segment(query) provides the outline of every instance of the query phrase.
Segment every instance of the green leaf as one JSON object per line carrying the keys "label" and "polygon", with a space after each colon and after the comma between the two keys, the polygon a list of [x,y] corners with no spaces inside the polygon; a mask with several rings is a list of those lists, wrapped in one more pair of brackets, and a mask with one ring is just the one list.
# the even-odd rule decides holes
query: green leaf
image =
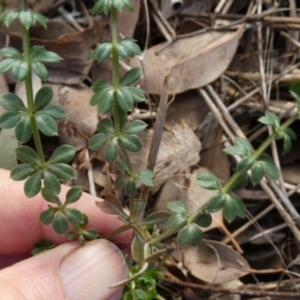
{"label": "green leaf", "polygon": [[23,25],[28,29],[34,25],[35,21],[35,19],[32,11],[26,10],[21,10],[18,17],[22,25]]}
{"label": "green leaf", "polygon": [[27,76],[29,73],[29,64],[24,60],[18,60],[17,62],[16,60],[12,66],[12,70],[11,68],[12,74],[13,76],[16,81],[20,82],[24,80]]}
{"label": "green leaf", "polygon": [[31,148],[27,146],[20,146],[15,150],[17,158],[22,162],[28,164],[34,164],[38,165],[40,162],[39,158],[36,152]]}
{"label": "green leaf", "polygon": [[138,45],[136,44],[134,39],[130,38],[125,38],[119,42],[116,48],[119,56],[123,58],[128,59],[135,55],[139,55],[141,52],[141,51]]}
{"label": "green leaf", "polygon": [[19,142],[20,141],[21,143],[25,143],[31,138],[32,134],[32,128],[31,124],[30,119],[27,115],[26,117],[22,117],[16,125],[15,130],[15,135]]}
{"label": "green leaf", "polygon": [[35,167],[33,165],[25,164],[21,164],[16,166],[11,170],[10,177],[11,178],[16,181],[24,180],[25,179],[35,171]]}
{"label": "green leaf", "polygon": [[185,214],[181,214],[177,213],[173,215],[168,219],[166,227],[168,228],[166,229],[172,230],[178,228],[180,226],[181,226],[187,222],[187,218]]}
{"label": "green leaf", "polygon": [[252,149],[252,145],[251,144],[248,140],[243,138],[237,137],[236,139],[235,137],[235,142],[236,146],[243,147],[245,150],[245,155],[247,155],[251,156]]}
{"label": "green leaf", "polygon": [[224,151],[225,152],[228,154],[235,155],[240,155],[238,156],[246,155],[245,150],[243,147],[239,146],[229,146],[225,148]]}
{"label": "green leaf", "polygon": [[153,187],[153,180],[155,176],[155,175],[152,171],[147,169],[142,169],[137,175],[138,179],[145,185],[151,187]]}
{"label": "green leaf", "polygon": [[[95,93],[103,91],[103,90],[112,89],[112,85],[108,82],[104,80],[100,79],[98,80],[93,83],[91,88]],[[91,105],[93,105],[92,103]]]}
{"label": "green leaf", "polygon": [[248,177],[247,175],[242,173],[236,180],[232,186],[231,189],[231,191],[238,191],[246,187],[248,183]]}
{"label": "green leaf", "polygon": [[41,111],[38,111],[35,116],[38,129],[44,134],[48,136],[52,136],[57,135],[57,125],[54,119],[51,117],[45,114],[41,113]]}
{"label": "green leaf", "polygon": [[25,194],[28,198],[33,197],[39,193],[41,189],[41,172],[39,171],[37,171],[27,179],[24,186],[24,190]]}
{"label": "green leaf", "polygon": [[64,210],[64,214],[69,222],[72,224],[76,225],[80,225],[83,220],[83,214],[77,209],[71,208],[67,208]]}
{"label": "green leaf", "polygon": [[209,227],[211,225],[212,221],[212,217],[210,213],[206,211],[203,211],[199,213],[194,221],[198,226],[203,227]]}
{"label": "green leaf", "polygon": [[288,127],[284,129],[284,131],[292,140],[296,140],[297,138],[296,134],[295,133],[291,128]]}
{"label": "green leaf", "polygon": [[16,112],[20,111],[27,112],[27,109],[22,101],[16,94],[12,93],[5,93],[0,95],[0,105],[8,111]]}
{"label": "green leaf", "polygon": [[23,57],[21,53],[16,49],[12,47],[5,47],[0,49],[0,56],[2,56],[6,58],[14,58],[18,60],[24,59],[23,58]]}
{"label": "green leaf", "polygon": [[264,175],[264,170],[263,165],[259,162],[255,162],[252,167],[251,170],[251,174],[250,179],[253,185],[255,185],[259,183],[263,177]]}
{"label": "green leaf", "polygon": [[17,123],[18,123],[22,116],[24,116],[23,113],[19,112],[9,111],[10,112],[6,112],[1,115],[0,116],[0,127],[5,128],[11,128],[15,127]]}
{"label": "green leaf", "polygon": [[108,161],[106,162],[112,163],[117,159],[118,153],[118,145],[117,138],[113,138],[109,144],[107,146],[105,150],[105,159]]}
{"label": "green leaf", "polygon": [[196,180],[197,184],[202,187],[209,190],[218,190],[222,188],[221,184],[218,178],[213,174],[209,172],[202,172],[198,174],[197,173]]}
{"label": "green leaf", "polygon": [[125,186],[125,193],[130,196],[134,196],[135,192],[136,192],[136,188],[135,181],[133,178],[129,178],[129,179]]}
{"label": "green leaf", "polygon": [[1,19],[3,19],[3,23],[4,23],[6,27],[9,27],[13,21],[17,18],[19,14],[19,10],[12,10],[14,11],[10,11],[5,13],[1,16]]}
{"label": "green leaf", "polygon": [[130,94],[134,101],[135,102],[141,102],[145,101],[145,97],[143,93],[139,88],[133,87],[125,87],[122,89],[126,89]]}
{"label": "green leaf", "polygon": [[54,218],[54,211],[50,208],[46,210],[45,210],[41,213],[39,218],[41,223],[45,225],[48,225],[52,223]]}
{"label": "green leaf", "polygon": [[242,159],[237,165],[237,171],[241,173],[245,173],[250,169],[251,169],[252,166],[255,161],[252,157],[246,157]]}
{"label": "green leaf", "polygon": [[125,135],[120,137],[121,142],[122,142],[127,150],[131,152],[137,152],[142,150],[142,142],[140,138],[138,136],[134,135]]}
{"label": "green leaf", "polygon": [[40,254],[49,250],[55,247],[55,243],[54,245],[48,238],[44,238],[41,242],[38,242],[34,243],[34,248],[31,252],[32,255],[34,256]]}
{"label": "green leaf", "polygon": [[83,231],[83,235],[90,240],[97,239],[99,236],[98,231],[94,229],[91,228]]}
{"label": "green leaf", "polygon": [[245,213],[245,207],[243,202],[239,199],[235,197],[228,195],[227,194],[226,201],[223,212],[224,216],[224,218],[229,222],[231,222],[237,217],[235,216],[244,217]]}
{"label": "green leaf", "polygon": [[71,180],[75,179],[75,173],[72,167],[66,164],[62,163],[58,163],[54,164],[51,164],[48,168],[56,175],[58,179],[64,181]]}
{"label": "green leaf", "polygon": [[46,51],[44,47],[42,46],[34,45],[36,46],[32,46],[30,50],[30,56],[32,61],[34,62],[53,63],[58,62],[63,59],[60,56],[54,52],[50,51]]}
{"label": "green leaf", "polygon": [[42,188],[41,191],[42,196],[47,202],[54,203],[59,207],[62,207],[62,204],[59,198],[60,197],[58,197],[53,194],[48,190],[47,190],[44,188]]}
{"label": "green leaf", "polygon": [[48,87],[42,87],[37,93],[35,97],[35,103],[34,101],[35,109],[36,111],[41,109],[45,107],[50,103],[53,96],[53,92],[52,88]]}
{"label": "green leaf", "polygon": [[49,171],[45,170],[43,174],[43,178],[44,184],[45,189],[51,193],[52,194],[58,196],[61,190],[61,185],[59,181],[56,176],[55,176],[51,173]]}
{"label": "green leaf", "polygon": [[279,120],[278,116],[271,112],[267,111],[266,111],[264,116],[258,119],[259,122],[264,123],[262,124],[270,125],[276,128],[280,127],[280,118]]}
{"label": "green leaf", "polygon": [[99,133],[92,136],[89,141],[89,148],[92,150],[97,150],[104,146],[111,137],[111,135],[109,134],[103,133]]}
{"label": "green leaf", "polygon": [[269,175],[272,178],[276,180],[279,178],[279,173],[275,165],[274,164],[272,159],[268,154],[264,153],[261,155],[260,155],[257,161],[263,166],[265,174]]}
{"label": "green leaf", "polygon": [[113,7],[120,12],[122,11],[124,7],[126,7],[132,11],[135,9],[131,0],[108,0],[102,1],[104,0],[98,0],[94,5],[92,9],[92,13],[95,14],[104,13],[106,16],[110,11],[112,7]]}
{"label": "green leaf", "polygon": [[121,87],[125,86],[129,86],[137,82],[140,78],[142,74],[142,69],[140,68],[133,68],[127,72],[122,80]]}
{"label": "green leaf", "polygon": [[[107,89],[109,90],[105,90],[101,95],[98,105],[98,110],[101,115],[103,115],[107,114],[112,110],[114,103],[114,91],[111,89]],[[92,99],[91,100],[92,102]]]}
{"label": "green leaf", "polygon": [[11,58],[7,58],[3,60],[0,63],[0,73],[4,73],[10,70],[15,62],[15,59]]}
{"label": "green leaf", "polygon": [[66,220],[61,212],[58,212],[55,217],[52,223],[53,228],[56,233],[61,234],[65,234],[67,232],[68,228],[68,224],[67,220]]}
{"label": "green leaf", "polygon": [[122,110],[127,112],[128,111],[132,110],[133,106],[133,99],[131,95],[126,88],[122,88],[117,91],[117,100],[119,105]]}
{"label": "green leaf", "polygon": [[283,139],[284,140],[283,143],[283,151],[282,155],[284,155],[289,152],[292,146],[292,142],[290,137],[286,134],[284,134]]}
{"label": "green leaf", "polygon": [[192,245],[190,246],[195,246],[199,244],[200,244],[203,238],[203,234],[201,230],[194,224],[188,224],[181,229],[179,231],[176,240],[180,247]]}
{"label": "green leaf", "polygon": [[35,72],[38,77],[45,81],[48,79],[48,71],[44,64],[38,61],[34,62],[32,62],[32,68],[34,72]]}
{"label": "green leaf", "polygon": [[40,25],[46,29],[47,29],[47,22],[46,24],[47,18],[42,15],[38,13],[34,13],[34,16],[36,20]]}
{"label": "green leaf", "polygon": [[115,181],[114,184],[115,189],[118,190],[119,190],[124,187],[125,179],[127,179],[127,176],[123,175],[119,176],[118,176]]}
{"label": "green leaf", "polygon": [[139,133],[144,130],[145,130],[148,125],[144,122],[140,120],[135,120],[129,123],[123,128],[122,133],[125,134],[135,134]]}
{"label": "green leaf", "polygon": [[110,42],[103,42],[102,44],[97,46],[94,50],[92,54],[92,60],[96,60],[99,62],[106,60],[111,54],[112,52],[112,43]]}
{"label": "green leaf", "polygon": [[40,114],[43,114],[53,118],[55,120],[61,120],[65,118],[66,117],[66,113],[61,107],[57,106],[48,106],[40,110],[39,111]]}
{"label": "green leaf", "polygon": [[66,200],[64,205],[66,206],[72,203],[76,202],[81,198],[82,194],[82,188],[78,186],[74,186],[67,192],[66,196]]}
{"label": "green leaf", "polygon": [[67,163],[71,161],[75,156],[76,152],[76,149],[73,147],[69,145],[61,145],[55,149],[52,155],[48,161],[47,162],[52,164],[59,163]]}
{"label": "green leaf", "polygon": [[186,210],[187,210],[186,206],[183,202],[177,201],[171,201],[173,202],[168,202],[167,205],[168,209],[173,212],[176,213],[182,214],[186,214]]}
{"label": "green leaf", "polygon": [[216,212],[220,210],[224,207],[226,198],[224,194],[221,194],[219,193],[210,198],[210,199],[207,204],[207,211],[211,213],[212,213]]}
{"label": "green leaf", "polygon": [[113,134],[114,132],[113,122],[110,119],[106,118],[104,119],[103,119],[98,122],[97,129],[98,132],[108,134],[108,133]]}

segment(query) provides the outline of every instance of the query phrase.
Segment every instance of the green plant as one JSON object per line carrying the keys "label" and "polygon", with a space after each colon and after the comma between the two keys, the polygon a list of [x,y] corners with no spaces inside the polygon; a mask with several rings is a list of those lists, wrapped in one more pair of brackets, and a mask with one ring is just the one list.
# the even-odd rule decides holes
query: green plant
{"label": "green plant", "polygon": [[[138,285],[149,285],[152,292],[154,284],[149,278],[149,271],[139,278],[142,273],[146,271],[151,262],[156,262],[158,258],[172,251],[164,241],[167,237],[177,234],[176,238],[178,246],[197,245],[202,241],[203,235],[201,228],[210,226],[212,219],[211,214],[223,209],[225,219],[230,223],[237,217],[244,217],[245,207],[242,201],[232,193],[247,186],[249,177],[253,185],[259,183],[265,175],[277,180],[279,174],[270,156],[264,152],[274,139],[284,139],[284,154],[291,148],[291,141],[296,136],[288,126],[299,117],[299,113],[281,124],[277,116],[269,112],[259,121],[274,128],[274,133],[264,141],[255,152],[247,139],[236,138],[234,145],[224,149],[229,154],[241,156],[235,172],[226,184],[222,185],[217,177],[211,173],[204,172],[197,175],[197,183],[202,187],[209,190],[216,190],[216,194],[203,206],[190,216],[187,212],[186,206],[179,201],[169,202],[167,211],[160,211],[145,215],[145,209],[147,202],[147,189],[154,185],[153,160],[149,161],[149,169],[134,170],[128,152],[139,152],[142,148],[142,142],[138,135],[148,126],[142,120],[127,121],[127,113],[132,110],[135,104],[145,100],[143,92],[135,86],[142,74],[140,68],[134,68],[127,72],[120,82],[119,77],[119,58],[130,59],[135,55],[139,55],[141,51],[135,40],[127,38],[119,40],[118,35],[118,13],[126,7],[133,11],[133,6],[131,0],[98,0],[93,7],[93,14],[103,13],[111,15],[111,29],[112,39],[97,46],[93,51],[92,59],[99,62],[112,58],[112,83],[100,79],[92,84],[94,94],[90,101],[90,105],[97,105],[101,118],[97,126],[97,132],[89,141],[89,149],[96,150],[104,147],[105,158],[109,164],[117,164],[119,175],[114,183],[116,190],[123,189],[129,200],[129,216],[125,213],[121,201],[114,194],[108,194],[99,206],[104,212],[117,215],[124,225],[104,237],[108,239],[131,228],[134,232],[131,248],[133,260],[139,265],[132,269],[132,278],[114,286],[129,283],[124,297],[138,297],[140,292]],[[39,131],[48,136],[57,135],[56,121],[61,119],[65,116],[61,108],[48,105],[52,97],[52,89],[44,87],[33,97],[31,74],[32,70],[43,80],[47,79],[47,70],[43,63],[56,62],[60,60],[59,56],[39,46],[30,47],[28,30],[36,21],[46,28],[46,21],[44,17],[27,9],[26,1],[23,1],[23,9],[4,14],[1,18],[6,26],[10,25],[15,18],[19,18],[22,25],[23,54],[11,47],[1,48],[0,53],[5,59],[0,63],[0,72],[11,70],[16,81],[24,80],[26,85],[27,108],[21,99],[11,92],[0,96],[0,103],[8,111],[0,116],[0,127],[5,128],[15,127],[15,134],[20,143],[25,143],[33,136],[35,149],[22,145],[16,149],[17,158],[23,163],[11,170],[11,177],[15,180],[27,179],[24,188],[25,193],[29,198],[40,192],[46,201],[50,203],[40,217],[41,222],[46,225],[51,224],[58,234],[67,234],[70,239],[77,237],[81,245],[88,239],[98,238],[98,233],[93,229],[84,229],[88,218],[79,211],[68,207],[69,204],[80,200],[82,190],[78,187],[71,188],[63,204],[59,198],[61,181],[74,179],[74,171],[68,164],[75,156],[75,149],[67,145],[59,146],[46,162],[44,156]],[[295,98],[299,112],[300,108],[299,85],[294,85],[291,92]],[[159,233],[156,229],[160,225],[164,225],[166,229]],[[69,232],[69,223],[74,225],[75,231]],[[51,245],[38,245],[43,250]],[[139,195],[138,184],[143,186]],[[157,121],[162,123],[163,119]]]}
{"label": "green plant", "polygon": [[15,128],[15,135],[18,141],[22,144],[27,142],[33,137],[35,149],[22,145],[16,149],[16,155],[21,163],[11,170],[11,178],[18,181],[26,179],[24,187],[24,192],[27,197],[32,197],[41,192],[45,200],[57,206],[48,205],[48,209],[41,213],[40,219],[43,224],[51,224],[57,233],[64,234],[68,231],[69,223],[75,226],[76,233],[69,233],[68,238],[73,239],[77,234],[79,242],[83,244],[86,239],[97,238],[98,234],[94,229],[83,229],[87,222],[87,217],[78,210],[66,207],[71,203],[78,201],[82,192],[80,187],[73,187],[68,193],[63,205],[58,196],[61,190],[61,181],[73,180],[76,172],[67,164],[75,157],[76,149],[68,145],[62,145],[57,148],[49,159],[45,159],[39,131],[48,136],[57,135],[57,121],[65,118],[65,112],[59,107],[49,105],[53,96],[52,88],[43,87],[33,96],[32,71],[43,80],[47,80],[48,72],[44,63],[54,63],[62,60],[55,52],[47,51],[41,46],[30,46],[29,29],[37,22],[46,28],[46,17],[28,10],[27,1],[23,0],[21,9],[5,13],[0,17],[5,26],[9,26],[15,19],[19,19],[22,27],[23,53],[12,47],[5,47],[0,50],[0,55],[4,58],[0,64],[0,73],[11,70],[12,75],[17,82],[25,81],[27,105],[14,93],[5,93],[0,96],[0,103],[7,111],[0,116],[0,127],[5,128]]}

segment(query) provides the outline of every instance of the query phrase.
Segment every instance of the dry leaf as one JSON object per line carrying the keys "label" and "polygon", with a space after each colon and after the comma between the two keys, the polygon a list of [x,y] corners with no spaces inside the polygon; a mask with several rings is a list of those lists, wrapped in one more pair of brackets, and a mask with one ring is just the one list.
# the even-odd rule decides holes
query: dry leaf
{"label": "dry leaf", "polygon": [[184,264],[191,274],[199,279],[212,284],[223,284],[248,274],[250,267],[246,260],[242,256],[226,245],[220,242],[206,240],[202,242],[199,246],[185,248],[172,254],[177,260],[181,260],[182,255]]}
{"label": "dry leaf", "polygon": [[118,20],[119,24],[118,24],[120,32],[125,38],[132,37],[135,31],[136,25],[138,21],[140,12],[141,5],[141,1],[139,0],[133,0],[132,2],[134,7],[134,11],[133,12],[126,8],[120,13],[119,12]]}
{"label": "dry leaf", "polygon": [[[164,50],[160,51],[166,43],[159,44],[146,50],[143,62],[143,65],[147,82],[147,92],[155,94],[160,94],[161,90],[161,82],[163,82],[165,75],[170,71],[169,82],[173,87],[169,92],[171,93],[180,93],[190,89],[196,89],[208,84],[218,78],[226,70],[232,59],[236,51],[241,32],[241,28],[235,32],[211,32],[203,34],[180,39],[167,46]],[[131,61],[132,66],[141,65],[137,59]],[[142,80],[140,85],[144,86],[144,81]]]}
{"label": "dry leaf", "polygon": [[[200,158],[199,155],[201,148],[201,144],[198,138],[188,126],[184,122],[180,125],[175,126],[172,131],[164,131],[162,135],[162,140],[160,146],[156,165],[154,171],[156,175],[156,178],[154,182],[155,186],[153,192],[155,192],[165,180],[174,174],[178,173],[182,173],[191,166],[197,164]],[[153,133],[153,130],[147,130],[139,134],[143,144],[143,149],[137,153],[129,153],[134,170],[139,170],[146,168],[147,160]],[[101,161],[105,161],[102,149],[95,153],[95,158]]]}
{"label": "dry leaf", "polygon": [[[156,190],[169,176],[178,173],[182,173],[190,167],[198,163],[200,158],[199,155],[201,148],[201,144],[198,138],[188,126],[183,122],[182,125],[178,125],[171,131],[163,131],[162,138],[156,163],[154,170],[156,177],[154,182]],[[143,143],[143,150],[137,153],[131,153],[130,156],[134,169],[139,170],[145,168],[152,138],[153,130],[144,131],[140,136]]]}
{"label": "dry leaf", "polygon": [[200,128],[201,125],[205,119],[206,115],[209,113],[209,109],[206,104],[202,97],[197,90],[191,90],[176,96],[174,101],[168,106],[167,114],[165,124],[165,128],[170,131],[179,121],[184,120],[187,125],[194,131]]}
{"label": "dry leaf", "polygon": [[59,123],[59,135],[61,142],[74,146],[78,151],[87,145],[87,141],[95,131],[98,121],[98,111],[97,106],[90,106],[89,102],[93,94],[92,90],[83,84],[75,86],[70,86],[50,84],[46,84],[46,86],[50,86],[53,90],[54,95],[51,104],[60,106],[66,111],[67,115],[66,119],[65,119]]}

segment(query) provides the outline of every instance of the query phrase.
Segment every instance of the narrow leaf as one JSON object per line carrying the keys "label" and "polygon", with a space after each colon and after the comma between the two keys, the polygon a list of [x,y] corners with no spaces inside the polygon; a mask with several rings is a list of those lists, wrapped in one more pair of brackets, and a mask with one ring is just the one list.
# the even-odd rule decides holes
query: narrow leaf
{"label": "narrow leaf", "polygon": [[61,234],[65,234],[67,232],[68,228],[68,223],[67,221],[61,212],[58,212],[55,217],[52,223],[53,228],[56,233]]}
{"label": "narrow leaf", "polygon": [[45,114],[38,112],[35,117],[38,128],[42,133],[48,136],[52,136],[57,135],[57,125],[54,119],[51,117]]}
{"label": "narrow leaf", "polygon": [[59,194],[61,190],[61,185],[59,181],[56,176],[55,176],[51,173],[49,171],[45,170],[43,174],[43,176],[44,188],[52,194],[56,196],[59,195]]}
{"label": "narrow leaf", "polygon": [[82,188],[78,186],[74,186],[67,192],[66,197],[65,206],[70,204],[71,203],[77,202],[81,197],[82,195]]}
{"label": "narrow leaf", "polygon": [[48,161],[48,163],[54,164],[57,163],[67,163],[71,161],[75,156],[76,152],[76,149],[73,147],[69,145],[62,145],[57,148],[54,151],[52,155]]}
{"label": "narrow leaf", "polygon": [[24,186],[24,191],[26,196],[30,198],[31,197],[33,197],[39,193],[41,189],[41,172],[39,171],[37,171],[27,179]]}
{"label": "narrow leaf", "polygon": [[66,164],[62,163],[55,163],[57,164],[52,164],[49,166],[49,170],[50,170],[56,175],[58,179],[64,181],[71,180],[75,179],[75,173],[72,167]]}
{"label": "narrow leaf", "polygon": [[37,93],[35,97],[35,109],[36,111],[41,109],[45,107],[50,103],[53,96],[53,92],[52,88],[48,87],[42,87]]}
{"label": "narrow leaf", "polygon": [[22,164],[15,166],[11,171],[10,176],[12,179],[16,181],[23,180],[25,179],[35,171],[35,167],[31,165],[27,164]]}
{"label": "narrow leaf", "polygon": [[15,150],[17,158],[22,162],[26,164],[36,164],[38,165],[40,161],[39,162],[39,158],[36,152],[31,148],[27,146],[20,146]]}
{"label": "narrow leaf", "polygon": [[202,172],[198,174],[197,173],[196,181],[198,184],[200,186],[206,189],[211,190],[217,190],[222,188],[221,184],[218,178],[213,174],[209,172]]}

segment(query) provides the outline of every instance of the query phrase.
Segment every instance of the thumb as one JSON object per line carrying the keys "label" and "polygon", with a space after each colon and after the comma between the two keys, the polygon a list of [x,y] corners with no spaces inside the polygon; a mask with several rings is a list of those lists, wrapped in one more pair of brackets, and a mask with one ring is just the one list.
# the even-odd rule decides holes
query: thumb
{"label": "thumb", "polygon": [[0,271],[0,299],[23,300],[21,299],[44,300],[54,299],[83,300],[97,300],[120,299],[123,288],[108,288],[113,284],[123,280],[127,277],[128,270],[122,254],[118,248],[113,244],[106,240],[96,240],[87,243],[83,247],[79,247],[77,243],[70,243],[64,244],[39,255],[32,257]]}

